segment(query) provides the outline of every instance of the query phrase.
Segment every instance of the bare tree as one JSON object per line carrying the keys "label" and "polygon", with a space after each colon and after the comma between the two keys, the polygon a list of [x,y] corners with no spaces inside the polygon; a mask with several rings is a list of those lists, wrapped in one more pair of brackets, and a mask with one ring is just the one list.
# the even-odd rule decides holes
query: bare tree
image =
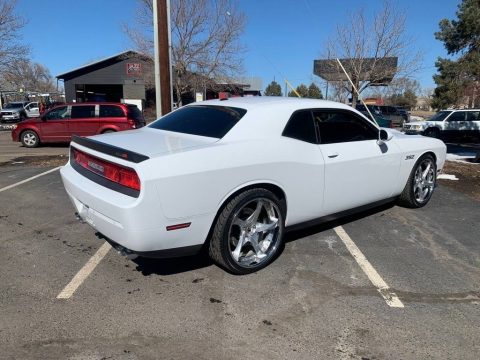
{"label": "bare tree", "polygon": [[54,80],[48,69],[43,65],[36,63],[32,63],[30,60],[20,59],[12,62],[12,63],[8,70],[3,73],[3,77],[5,82],[15,89],[23,89],[24,92],[52,92],[56,91]]}
{"label": "bare tree", "polygon": [[19,39],[20,39],[19,30],[25,25],[25,21],[15,13],[16,0],[0,0],[0,72],[10,69],[15,61],[21,59],[25,59],[29,52],[28,47],[22,44]]}
{"label": "bare tree", "polygon": [[[347,23],[337,26],[335,35],[327,41],[325,55],[330,59],[340,58],[344,60],[344,64],[350,77],[360,93],[370,86],[386,85],[384,80],[397,76],[409,77],[419,68],[421,61],[421,53],[412,49],[413,40],[405,35],[405,23],[406,17],[405,13],[388,2],[385,2],[380,10],[373,14],[373,19],[366,19],[363,9],[349,15]],[[349,83],[344,82],[344,86],[352,96],[352,106],[356,106],[357,95]],[[392,67],[389,58],[398,57],[398,64]],[[342,71],[339,65],[336,65],[338,73]]]}
{"label": "bare tree", "polygon": [[405,77],[398,76],[391,81],[386,87],[371,87],[366,90],[367,96],[375,97],[388,98],[394,95],[403,94],[406,92],[410,92],[419,95],[420,91],[420,84],[417,80]]}
{"label": "bare tree", "polygon": [[[171,0],[172,59],[172,66],[174,70],[173,82],[179,103],[181,106],[181,95],[196,89],[202,91],[208,86],[213,86],[219,80],[226,82],[241,72],[243,63],[241,57],[243,49],[239,41],[245,26],[245,15],[238,10],[237,2],[231,0]],[[139,4],[135,28],[124,24],[124,30],[138,51],[153,58],[153,7],[152,0],[139,0]]]}

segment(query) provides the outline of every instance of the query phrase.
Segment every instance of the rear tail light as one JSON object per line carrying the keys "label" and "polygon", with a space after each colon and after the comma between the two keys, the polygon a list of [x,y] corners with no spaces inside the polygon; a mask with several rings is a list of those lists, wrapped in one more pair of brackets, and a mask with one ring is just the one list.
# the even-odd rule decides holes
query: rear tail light
{"label": "rear tail light", "polygon": [[130,119],[127,120],[130,127],[135,129],[136,128],[136,124],[134,120]]}
{"label": "rear tail light", "polygon": [[111,181],[134,190],[140,191],[140,180],[137,173],[133,169],[103,160],[72,148],[73,157],[75,162],[82,167],[90,171]]}

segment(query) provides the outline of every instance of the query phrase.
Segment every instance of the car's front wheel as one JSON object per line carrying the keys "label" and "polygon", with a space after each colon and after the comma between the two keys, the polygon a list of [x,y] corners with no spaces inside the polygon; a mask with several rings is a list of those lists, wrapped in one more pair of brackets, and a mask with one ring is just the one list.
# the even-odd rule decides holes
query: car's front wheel
{"label": "car's front wheel", "polygon": [[425,206],[430,200],[434,190],[436,182],[436,164],[432,155],[426,154],[419,159],[413,168],[406,185],[399,199],[399,204],[411,208],[419,208]]}
{"label": "car's front wheel", "polygon": [[21,135],[21,141],[24,146],[28,148],[33,148],[38,146],[40,142],[39,138],[37,133],[31,130],[25,130]]}
{"label": "car's front wheel", "polygon": [[245,191],[236,196],[229,201],[218,216],[209,245],[209,254],[214,261],[231,273],[240,275],[254,272],[266,266],[273,261],[283,244],[285,204],[278,199],[276,195],[265,189],[257,188]]}

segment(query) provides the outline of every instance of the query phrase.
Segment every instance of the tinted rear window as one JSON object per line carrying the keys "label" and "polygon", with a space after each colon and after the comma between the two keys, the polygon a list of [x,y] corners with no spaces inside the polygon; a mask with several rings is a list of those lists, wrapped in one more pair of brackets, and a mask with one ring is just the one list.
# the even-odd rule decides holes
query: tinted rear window
{"label": "tinted rear window", "polygon": [[103,118],[106,117],[125,117],[124,111],[123,110],[120,106],[112,105],[100,105],[100,109],[99,116]]}
{"label": "tinted rear window", "polygon": [[157,129],[183,133],[201,136],[217,138],[222,138],[246,113],[245,109],[231,107],[215,106],[188,106],[175,111],[161,118],[149,125],[149,127]]}
{"label": "tinted rear window", "polygon": [[95,105],[79,105],[81,106],[73,105],[71,111],[71,117],[72,119],[79,118],[94,118],[95,116]]}
{"label": "tinted rear window", "polygon": [[136,105],[127,105],[128,113],[128,117],[129,119],[133,119],[136,123],[142,123],[144,122],[144,118],[141,111],[139,109]]}
{"label": "tinted rear window", "polygon": [[311,143],[317,143],[314,121],[310,110],[308,110],[295,112],[288,122],[284,130],[282,135],[288,137],[300,140]]}

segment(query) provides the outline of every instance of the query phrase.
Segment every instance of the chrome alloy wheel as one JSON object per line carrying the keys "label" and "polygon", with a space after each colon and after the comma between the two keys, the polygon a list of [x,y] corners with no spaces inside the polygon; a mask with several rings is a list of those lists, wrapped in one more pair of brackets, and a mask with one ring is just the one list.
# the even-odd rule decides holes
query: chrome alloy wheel
{"label": "chrome alloy wheel", "polygon": [[432,158],[426,158],[417,166],[414,177],[413,186],[414,197],[417,202],[421,204],[429,200],[433,192],[435,183],[435,165]]}
{"label": "chrome alloy wheel", "polygon": [[246,204],[235,213],[228,234],[230,255],[237,264],[247,268],[256,267],[260,264],[270,259],[276,252],[279,241],[279,223],[281,220],[281,214],[278,206],[272,201],[266,198],[259,198],[251,201]]}
{"label": "chrome alloy wheel", "polygon": [[37,140],[36,135],[30,132],[28,132],[23,135],[23,141],[25,145],[29,146],[33,146],[36,144]]}

